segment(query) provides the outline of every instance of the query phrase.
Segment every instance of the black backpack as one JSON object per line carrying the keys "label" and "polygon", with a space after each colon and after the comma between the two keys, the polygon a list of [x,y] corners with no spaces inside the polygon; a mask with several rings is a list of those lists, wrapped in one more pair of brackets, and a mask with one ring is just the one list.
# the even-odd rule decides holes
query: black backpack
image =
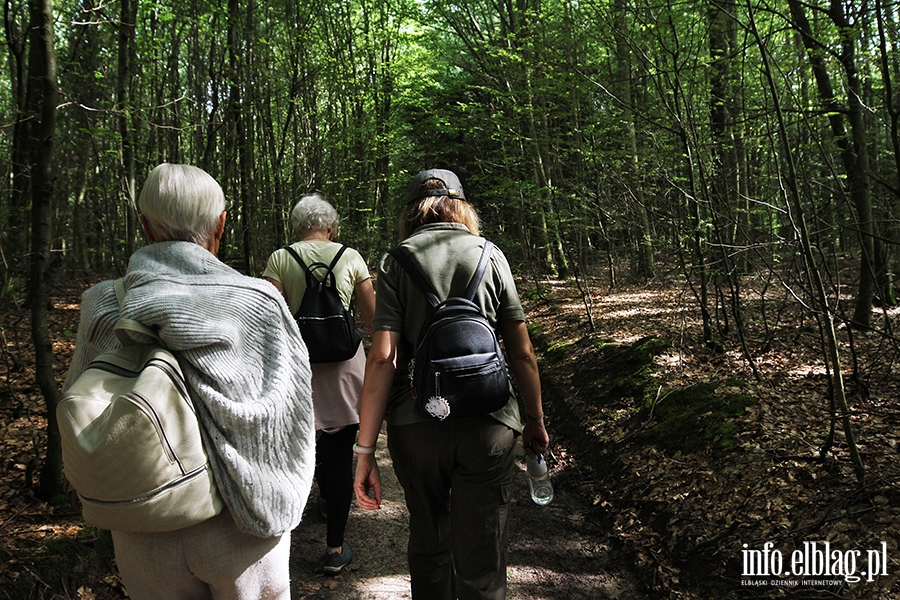
{"label": "black backpack", "polygon": [[[329,266],[318,261],[307,266],[296,252],[289,246],[285,248],[302,267],[306,274],[306,290],[297,311],[294,315],[302,336],[307,346],[311,363],[323,363],[349,360],[356,354],[362,339],[352,312],[345,309],[335,284],[334,269],[347,247],[343,244]],[[312,272],[321,269],[327,269],[321,281],[314,276]]]}
{"label": "black backpack", "polygon": [[509,382],[504,358],[494,329],[479,307],[473,300],[488,265],[494,245],[485,239],[484,248],[477,267],[462,296],[452,296],[441,303],[433,287],[403,252],[396,247],[389,252],[399,263],[427,298],[433,310],[423,324],[409,367],[412,395],[420,409],[428,416],[440,419],[467,417],[486,414],[501,409],[509,400]]}

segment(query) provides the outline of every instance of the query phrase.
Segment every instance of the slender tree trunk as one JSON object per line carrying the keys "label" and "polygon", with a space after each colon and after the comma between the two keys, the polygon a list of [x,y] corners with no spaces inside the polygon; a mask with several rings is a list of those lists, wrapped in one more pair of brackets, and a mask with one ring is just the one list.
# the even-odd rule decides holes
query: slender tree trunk
{"label": "slender tree trunk", "polygon": [[743,319],[741,297],[741,274],[744,269],[738,267],[733,254],[726,249],[735,247],[741,209],[740,181],[736,148],[735,124],[737,119],[735,113],[737,90],[735,69],[733,64],[735,53],[735,5],[733,0],[711,0],[708,8],[711,70],[710,124],[712,132],[712,166],[710,196],[723,276],[730,292],[728,301],[722,296],[723,314],[727,317],[727,311],[730,306],[743,353],[756,378],[761,379],[747,341]]}
{"label": "slender tree trunk", "polygon": [[134,252],[137,233],[136,179],[135,173],[133,128],[131,122],[131,84],[134,49],[137,0],[120,0],[120,19],[118,37],[118,53],[117,106],[119,131],[121,142],[122,183],[126,202],[126,245],[125,252],[128,257]]}
{"label": "slender tree trunk", "polygon": [[[865,328],[870,326],[872,305],[875,287],[874,246],[872,208],[869,180],[869,159],[859,77],[855,57],[855,41],[856,29],[850,26],[839,2],[832,0],[829,15],[841,33],[842,50],[840,56],[840,61],[847,77],[848,104],[846,108],[840,106],[835,96],[828,71],[824,61],[824,54],[814,37],[802,4],[799,0],[788,0],[794,25],[803,40],[818,87],[820,99],[829,115],[829,120],[836,143],[841,150],[841,157],[847,180],[850,196],[856,208],[857,226],[861,252],[860,261],[860,278],[853,319],[854,325]],[[848,115],[852,132],[849,137],[844,124],[844,112]]]}
{"label": "slender tree trunk", "polygon": [[[892,71],[896,68],[896,60],[891,64],[887,46],[882,0],[875,0],[878,35],[878,43],[882,82],[884,90],[885,108],[889,116],[890,130],[890,147],[896,174],[900,175],[900,131],[898,131],[898,112],[893,85]],[[887,244],[882,242],[883,237],[892,241],[897,235],[897,227],[890,219],[880,219],[883,223],[881,233],[875,237],[875,250],[877,265],[877,286],[884,305],[892,307],[897,305],[897,299],[894,287],[894,270],[892,266],[894,255],[892,248],[897,243]],[[887,210],[896,213],[900,196],[900,190],[893,186],[890,200]]]}
{"label": "slender tree trunk", "polygon": [[[244,266],[246,274],[253,276],[258,275],[256,256],[256,238],[254,234],[257,227],[256,219],[257,213],[257,197],[254,173],[255,155],[255,134],[254,119],[250,113],[255,103],[253,97],[242,103],[239,97],[237,105],[239,107],[237,120],[241,183],[242,238],[245,259]],[[246,83],[252,79],[246,74],[253,63],[254,0],[247,0],[243,38],[244,50],[241,63],[236,70],[238,88],[246,94],[252,94],[253,86]]]}
{"label": "slender tree trunk", "polygon": [[[694,259],[694,267],[699,277],[699,290],[698,299],[700,307],[702,322],[702,335],[704,344],[711,348],[716,346],[713,334],[712,320],[709,309],[709,270],[706,263],[703,251],[703,238],[702,219],[700,205],[695,196],[687,200],[691,205],[692,227],[693,231],[692,242],[692,248]],[[690,160],[686,168],[691,184],[691,188],[695,190],[693,166]],[[682,142],[686,149],[688,141],[684,138]],[[682,131],[682,138],[686,137]],[[690,272],[686,276],[691,277]]]}
{"label": "slender tree trunk", "polygon": [[239,0],[229,0],[228,50],[229,62],[229,87],[228,116],[233,128],[234,140],[226,142],[234,151],[229,153],[228,162],[232,164],[237,160],[238,177],[232,179],[236,184],[240,201],[239,227],[243,252],[243,268],[245,273],[253,274],[255,270],[252,229],[253,225],[253,207],[250,190],[252,174],[251,169],[252,157],[248,138],[246,109],[242,102],[242,87],[244,83],[244,64],[238,57],[248,59],[244,55],[251,43],[246,37],[241,24],[241,16],[248,20],[252,6],[253,0],[248,0],[247,15],[241,13]]}
{"label": "slender tree trunk", "polygon": [[31,149],[32,179],[32,253],[30,286],[33,290],[31,308],[32,334],[35,350],[36,379],[46,403],[48,425],[46,459],[41,469],[39,495],[47,499],[62,489],[62,463],[60,441],[55,412],[60,397],[53,370],[53,355],[47,320],[48,305],[50,301],[50,263],[53,180],[52,155],[58,97],[57,71],[54,47],[52,0],[31,0],[29,4],[31,19],[29,62],[29,103],[35,123]]}
{"label": "slender tree trunk", "polygon": [[862,104],[863,93],[856,58],[856,42],[858,27],[849,23],[842,3],[837,0],[831,0],[829,14],[841,35],[841,47],[840,61],[847,77],[848,114],[851,131],[851,142],[848,151],[844,152],[853,201],[856,206],[861,250],[860,271],[860,284],[854,312],[854,322],[867,329],[870,325],[873,301],[876,284],[876,261],[873,210],[870,186],[870,171],[867,132],[865,117],[866,107]]}
{"label": "slender tree trunk", "polygon": [[25,115],[28,84],[28,67],[26,59],[27,39],[27,27],[19,22],[20,15],[15,14],[13,7],[8,0],[4,4],[4,28],[7,46],[11,88],[10,93],[16,113],[16,118],[12,128],[10,187],[7,216],[7,224],[0,236],[0,283],[5,284],[8,279],[16,274],[17,266],[14,262],[16,256],[21,255],[21,249],[28,247],[27,211],[30,192],[28,166],[29,161],[28,152],[31,124]]}
{"label": "slender tree trunk", "polygon": [[[894,81],[893,76],[898,64],[896,60],[891,65],[886,29],[886,25],[895,25],[888,15],[888,24],[885,23],[884,7],[881,0],[876,0],[876,15],[879,38],[879,55],[884,89],[885,107],[889,116],[890,126],[890,140],[896,178],[900,178],[900,101],[893,85]],[[895,203],[900,190],[894,189]]]}
{"label": "slender tree trunk", "polygon": [[638,258],[635,272],[640,277],[649,279],[655,276],[654,246],[651,226],[650,211],[643,193],[643,186],[640,180],[640,165],[632,96],[632,69],[631,52],[625,36],[627,29],[627,14],[625,0],[615,0],[615,6],[617,25],[614,30],[619,78],[619,94],[623,113],[622,118],[626,131],[626,138],[628,146],[628,184],[634,197],[638,228]]}
{"label": "slender tree trunk", "polygon": [[[710,0],[708,10],[710,45],[710,124],[712,136],[712,156],[710,162],[710,196],[720,248],[734,247],[735,237],[734,226],[738,221],[734,218],[739,200],[739,187],[734,132],[733,97],[737,94],[734,78],[732,41],[734,37],[734,20],[735,8],[733,0]],[[723,250],[723,258],[726,262],[722,271],[731,276],[733,271],[729,263],[733,262]]]}
{"label": "slender tree trunk", "polygon": [[[384,34],[388,29],[389,19],[386,5],[378,2],[377,11],[377,20],[372,26],[372,33],[369,51],[370,72],[377,74],[372,86],[373,103],[375,110],[375,144],[373,166],[374,189],[372,195],[372,204],[365,206],[367,218],[377,217],[389,203],[390,149],[387,141],[390,137],[392,102],[394,94],[393,56],[395,51],[392,39]],[[357,207],[351,207],[350,218],[358,224]],[[371,250],[371,240],[367,240],[368,250]]]}
{"label": "slender tree trunk", "polygon": [[512,13],[518,26],[513,28],[512,37],[517,51],[524,56],[521,75],[525,85],[525,104],[523,129],[527,133],[528,153],[531,159],[533,178],[541,200],[543,215],[543,223],[547,236],[547,252],[549,263],[555,267],[558,277],[562,279],[568,278],[570,269],[567,256],[564,250],[560,232],[559,217],[555,206],[553,182],[548,171],[548,162],[545,158],[545,153],[542,134],[544,127],[539,126],[538,120],[543,118],[534,86],[534,65],[540,65],[542,58],[540,52],[542,44],[535,25],[539,15],[537,8],[529,10],[526,0],[518,0],[516,10]]}
{"label": "slender tree trunk", "polygon": [[[86,273],[91,267],[89,250],[93,251],[94,247],[88,240],[94,229],[87,204],[90,200],[91,164],[95,160],[94,139],[92,135],[93,116],[89,110],[77,110],[71,116],[77,128],[74,140],[76,147],[83,149],[74,156],[74,180],[71,193],[72,201],[71,224],[72,256],[76,265]],[[74,27],[67,51],[72,58],[74,65],[70,76],[74,78],[72,85],[75,100],[82,106],[97,106],[99,97],[103,95],[96,82],[100,48],[97,25],[88,22],[81,22]],[[81,8],[86,14],[90,14],[97,8],[92,0],[82,0]]]}
{"label": "slender tree trunk", "polygon": [[[823,359],[831,366],[832,390],[832,399],[840,411],[840,416],[851,459],[859,485],[864,486],[866,475],[865,468],[856,442],[842,374],[841,361],[835,325],[835,313],[829,303],[829,299],[810,239],[799,191],[797,187],[797,177],[792,146],[788,138],[787,129],[782,112],[778,92],[769,65],[769,57],[764,43],[756,28],[753,12],[748,0],[751,30],[762,55],[763,69],[773,101],[778,121],[778,136],[789,171],[786,178],[787,187],[786,192],[791,222],[801,243],[802,253],[807,272],[812,280],[812,294],[819,306],[821,313],[822,330],[826,339],[825,347],[827,352]],[[797,0],[789,0],[792,4]]]}
{"label": "slender tree trunk", "polygon": [[711,348],[718,348],[719,344],[714,339],[713,332],[712,317],[709,310],[709,268],[705,259],[704,248],[706,241],[704,236],[703,217],[699,200],[701,195],[698,180],[696,161],[692,150],[688,133],[680,122],[682,113],[681,104],[681,91],[677,90],[674,96],[674,111],[679,121],[677,132],[685,162],[684,170],[690,196],[686,199],[690,206],[689,211],[692,231],[691,240],[692,244],[693,264],[689,272],[685,273],[688,278],[689,282],[693,283],[694,269],[699,279],[699,289],[696,293],[701,313],[703,343]]}

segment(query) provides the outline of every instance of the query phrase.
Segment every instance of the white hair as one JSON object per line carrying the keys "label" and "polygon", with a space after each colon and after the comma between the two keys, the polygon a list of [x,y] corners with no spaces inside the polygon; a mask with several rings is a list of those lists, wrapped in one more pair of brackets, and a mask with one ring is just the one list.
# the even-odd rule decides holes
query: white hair
{"label": "white hair", "polygon": [[294,232],[301,235],[304,230],[311,231],[323,231],[332,228],[332,235],[336,235],[339,223],[339,217],[337,212],[331,204],[326,201],[318,194],[310,194],[302,197],[293,208],[291,215],[291,220]]}
{"label": "white hair", "polygon": [[213,238],[225,205],[224,193],[214,178],[200,168],[188,165],[163,163],[152,170],[142,188],[138,203],[141,214],[146,218],[159,241],[179,240],[192,242],[204,246]]}

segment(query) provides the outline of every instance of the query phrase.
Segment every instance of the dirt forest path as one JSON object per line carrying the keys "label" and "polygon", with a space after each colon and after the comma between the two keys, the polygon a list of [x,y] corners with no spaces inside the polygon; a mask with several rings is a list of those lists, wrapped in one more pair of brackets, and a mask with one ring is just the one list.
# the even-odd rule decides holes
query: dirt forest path
{"label": "dirt forest path", "polygon": [[[536,506],[530,499],[523,462],[519,456],[511,515],[508,575],[509,600],[639,600],[644,598],[632,573],[616,562],[606,541],[606,533],[584,516],[588,514],[589,499],[563,489],[556,489],[554,501],[546,507]],[[325,524],[316,511],[315,502],[311,499],[302,523],[292,534],[292,562],[293,600],[316,599],[339,600],[400,600],[410,598],[408,569],[406,564],[407,516],[402,491],[393,472],[384,434],[379,439],[378,455],[384,489],[381,511],[363,511],[353,504],[346,536],[355,553],[354,562],[338,577],[326,577],[321,571],[320,559],[325,546]]]}

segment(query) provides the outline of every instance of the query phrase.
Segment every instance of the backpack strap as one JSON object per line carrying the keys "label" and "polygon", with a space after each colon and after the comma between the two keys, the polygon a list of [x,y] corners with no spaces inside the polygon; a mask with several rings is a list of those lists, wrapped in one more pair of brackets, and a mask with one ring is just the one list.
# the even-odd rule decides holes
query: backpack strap
{"label": "backpack strap", "polygon": [[[129,336],[126,332],[134,332],[153,339],[157,343],[162,344],[158,334],[152,329],[134,320],[119,317],[114,326],[114,332],[119,341],[123,346],[134,345],[139,343]],[[122,277],[114,281],[114,287],[120,311],[124,301],[125,289]]]}
{"label": "backpack strap", "polygon": [[331,286],[335,286],[333,271],[348,246],[342,244],[332,261],[331,264],[326,266],[324,263],[313,263],[313,268],[316,269],[323,266],[327,267],[327,271],[320,282],[314,275],[312,271],[301,258],[297,252],[291,246],[285,246],[285,250],[299,263],[305,272],[307,277],[307,286],[310,287],[317,285],[322,285],[331,275]]}
{"label": "backpack strap", "polygon": [[472,301],[485,273],[488,264],[495,244],[490,241],[485,239],[484,245],[480,259],[475,271],[467,286],[464,296],[468,300]]}
{"label": "backpack strap", "polygon": [[415,265],[397,246],[388,251],[390,255],[394,257],[421,291],[428,301],[432,308],[437,307],[440,301],[433,287],[422,274],[420,270]]}
{"label": "backpack strap", "polygon": [[114,288],[116,293],[117,299],[120,309],[123,305],[125,293],[124,278],[119,278],[114,281]]}
{"label": "backpack strap", "polygon": [[[396,259],[427,298],[432,307],[436,307],[440,301],[433,287],[409,258],[397,246],[388,252]],[[491,256],[495,244],[485,239],[484,246],[477,266],[467,286],[463,296],[470,301],[474,299],[475,293],[482,280]]]}

